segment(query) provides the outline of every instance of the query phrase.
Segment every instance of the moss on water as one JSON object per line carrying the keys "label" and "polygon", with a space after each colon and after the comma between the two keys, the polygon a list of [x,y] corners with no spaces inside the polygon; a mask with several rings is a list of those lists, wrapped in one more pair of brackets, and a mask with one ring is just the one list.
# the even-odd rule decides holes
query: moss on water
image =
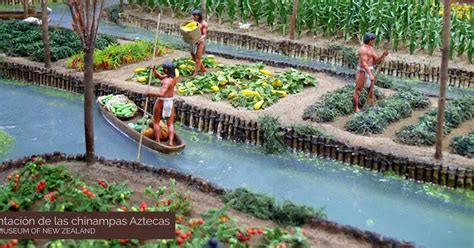
{"label": "moss on water", "polygon": [[6,131],[2,130],[0,130],[0,155],[6,154],[6,153],[13,144],[15,142],[15,138],[7,133]]}
{"label": "moss on water", "polygon": [[8,79],[0,77],[2,85],[3,84],[19,86],[26,86],[30,85],[30,84],[23,81]]}
{"label": "moss on water", "polygon": [[83,101],[84,99],[83,95],[78,94],[52,88],[48,87],[34,87],[32,90],[35,92],[48,96],[55,97],[57,97],[69,100],[79,100]]}

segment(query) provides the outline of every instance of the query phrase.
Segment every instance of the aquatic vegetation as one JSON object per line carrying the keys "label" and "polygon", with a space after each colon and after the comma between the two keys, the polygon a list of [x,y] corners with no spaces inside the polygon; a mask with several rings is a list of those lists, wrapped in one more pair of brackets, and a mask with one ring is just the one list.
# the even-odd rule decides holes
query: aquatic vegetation
{"label": "aquatic vegetation", "polygon": [[259,125],[262,131],[263,135],[263,148],[264,152],[268,154],[277,153],[285,150],[285,146],[283,141],[283,137],[284,133],[280,131],[281,125],[278,117],[267,115],[264,116],[259,118]]}
{"label": "aquatic vegetation", "polygon": [[13,144],[15,142],[15,138],[7,133],[6,131],[0,129],[0,155],[4,155]]}
{"label": "aquatic vegetation", "polygon": [[254,193],[244,188],[239,188],[229,192],[222,197],[224,201],[234,208],[243,212],[251,214],[262,219],[269,219],[281,224],[290,225],[300,225],[304,224],[306,219],[316,215],[322,218],[327,218],[323,210],[323,209],[314,210],[314,208],[307,206],[299,206],[286,200],[282,203],[277,203],[274,198],[267,195]]}

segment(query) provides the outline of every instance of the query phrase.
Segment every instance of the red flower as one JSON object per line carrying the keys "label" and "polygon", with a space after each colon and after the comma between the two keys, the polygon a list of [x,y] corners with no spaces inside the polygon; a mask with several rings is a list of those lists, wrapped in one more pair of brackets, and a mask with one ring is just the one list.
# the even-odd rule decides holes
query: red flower
{"label": "red flower", "polygon": [[58,199],[55,196],[56,193],[58,193],[57,191],[53,191],[48,193],[44,196],[44,199],[49,200],[51,201],[49,202],[53,202]]}
{"label": "red flower", "polygon": [[145,202],[141,202],[140,205],[140,211],[143,212],[144,212],[147,207],[147,204]]}
{"label": "red flower", "polygon": [[107,189],[108,187],[108,186],[103,180],[97,179],[98,184],[104,188]]}
{"label": "red flower", "polygon": [[120,242],[120,244],[124,245],[125,244],[126,244],[128,240],[126,239],[121,239]]}
{"label": "red flower", "polygon": [[43,190],[46,186],[46,182],[44,179],[42,180],[38,183],[36,188],[36,192],[39,192]]}

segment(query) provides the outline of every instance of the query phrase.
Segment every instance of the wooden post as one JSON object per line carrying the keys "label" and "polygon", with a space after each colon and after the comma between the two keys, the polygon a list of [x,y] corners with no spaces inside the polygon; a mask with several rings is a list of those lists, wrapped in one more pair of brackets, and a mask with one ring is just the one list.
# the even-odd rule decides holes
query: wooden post
{"label": "wooden post", "polygon": [[293,0],[293,7],[292,14],[290,22],[290,34],[289,38],[292,40],[296,39],[295,38],[296,26],[296,20],[298,11],[299,1],[300,0]]}
{"label": "wooden post", "polygon": [[440,90],[438,102],[437,124],[436,141],[436,146],[435,159],[442,159],[442,150],[443,128],[445,114],[446,92],[447,77],[448,71],[450,39],[450,8],[451,0],[444,0],[443,19],[443,39],[442,58],[440,71],[441,75],[440,82]]}

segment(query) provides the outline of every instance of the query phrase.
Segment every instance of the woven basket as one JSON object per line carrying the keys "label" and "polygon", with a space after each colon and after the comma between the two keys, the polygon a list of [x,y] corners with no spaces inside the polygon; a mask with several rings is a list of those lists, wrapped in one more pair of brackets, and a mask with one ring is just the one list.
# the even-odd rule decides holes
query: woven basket
{"label": "woven basket", "polygon": [[201,36],[200,30],[201,29],[197,28],[192,31],[185,31],[182,29],[181,28],[182,27],[193,21],[188,21],[186,22],[185,22],[180,25],[180,31],[183,37],[184,42],[188,43],[189,44],[194,44],[199,40]]}

